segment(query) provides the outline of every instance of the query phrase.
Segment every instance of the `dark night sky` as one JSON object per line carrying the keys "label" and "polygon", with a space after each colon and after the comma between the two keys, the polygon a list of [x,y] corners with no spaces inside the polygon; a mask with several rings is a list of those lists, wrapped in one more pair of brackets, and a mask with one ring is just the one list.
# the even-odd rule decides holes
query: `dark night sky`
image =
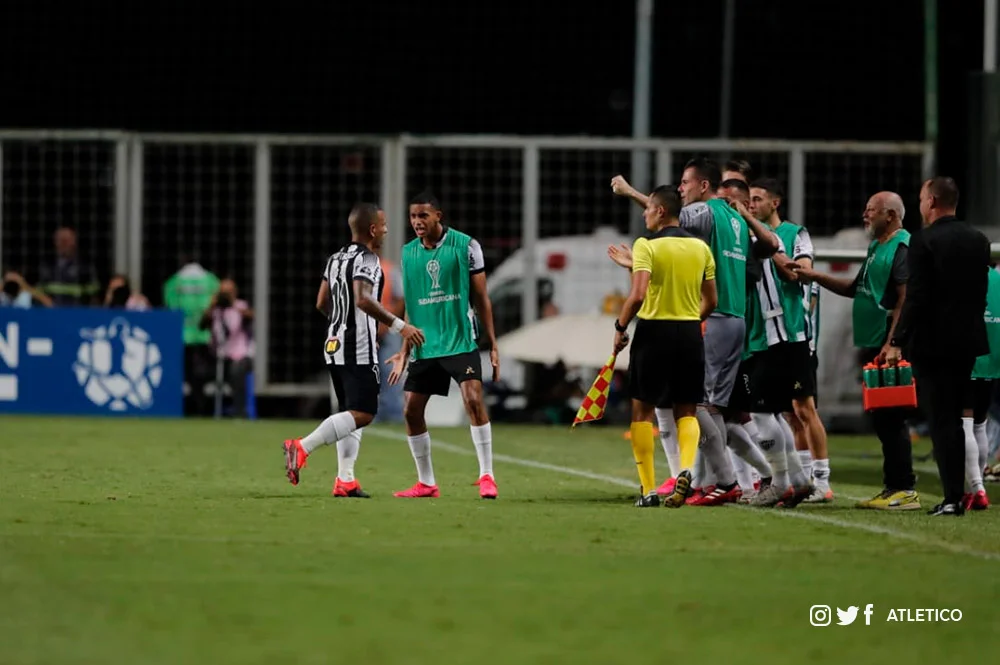
{"label": "dark night sky", "polygon": [[[621,135],[630,133],[631,111],[611,108],[616,96],[630,103],[633,71],[634,13],[632,0],[589,4],[534,1],[328,3],[325,9],[270,3],[267,11],[248,11],[246,2],[209,11],[180,3],[129,3],[134,7],[92,2],[68,6],[13,0],[4,5],[0,126],[117,128],[155,130],[321,132],[480,132]],[[836,2],[737,0],[734,137],[921,139],[923,131],[923,21],[921,0],[843,0]],[[655,21],[653,135],[709,137],[717,131],[723,0],[684,3],[659,1]],[[956,133],[965,120],[964,87],[968,72],[981,66],[982,0],[940,0],[940,91],[944,101],[941,115],[942,141],[960,144]]]}

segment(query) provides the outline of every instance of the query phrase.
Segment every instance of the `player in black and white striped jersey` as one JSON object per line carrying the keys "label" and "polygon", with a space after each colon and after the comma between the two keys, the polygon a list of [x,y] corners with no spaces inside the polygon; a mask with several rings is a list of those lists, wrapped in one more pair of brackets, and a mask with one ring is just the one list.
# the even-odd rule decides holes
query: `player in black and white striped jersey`
{"label": "player in black and white striped jersey", "polygon": [[355,206],[348,217],[353,240],[328,258],[317,297],[317,308],[329,318],[329,324],[324,353],[340,411],[328,418],[306,438],[284,441],[286,475],[293,484],[298,484],[300,469],[306,465],[307,458],[316,448],[336,442],[338,453],[338,472],[333,491],[333,496],[367,498],[354,476],[354,466],[359,451],[362,429],[370,423],[377,412],[380,383],[377,347],[377,325],[381,323],[402,336],[411,347],[424,344],[424,333],[385,310],[379,302],[384,284],[383,274],[375,250],[380,247],[387,230],[384,212],[372,204],[363,203]]}

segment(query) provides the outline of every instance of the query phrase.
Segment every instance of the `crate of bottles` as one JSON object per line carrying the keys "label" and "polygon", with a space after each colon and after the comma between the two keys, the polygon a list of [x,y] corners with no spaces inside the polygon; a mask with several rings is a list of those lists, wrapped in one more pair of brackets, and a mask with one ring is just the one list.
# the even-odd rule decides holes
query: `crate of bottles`
{"label": "crate of bottles", "polygon": [[865,411],[888,408],[915,408],[917,404],[916,382],[913,376],[912,367],[908,362],[902,361],[894,367],[872,363],[865,365],[863,369],[863,401]]}

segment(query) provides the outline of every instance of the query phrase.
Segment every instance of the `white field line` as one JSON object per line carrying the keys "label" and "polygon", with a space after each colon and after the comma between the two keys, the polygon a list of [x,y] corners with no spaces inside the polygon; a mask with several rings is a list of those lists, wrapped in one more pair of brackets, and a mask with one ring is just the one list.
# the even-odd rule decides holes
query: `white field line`
{"label": "white field line", "polygon": [[[729,504],[733,507],[782,518],[797,519],[886,536],[948,551],[987,560],[1000,561],[1000,554],[978,550],[953,543],[929,538],[913,533],[876,525],[864,524],[816,514],[810,511],[800,511],[773,509],[757,509],[735,504]],[[555,465],[528,459],[499,454],[494,454],[494,460],[514,465],[550,471],[635,489],[638,483],[617,477],[574,468]],[[432,437],[433,449],[469,456],[475,456],[471,443],[464,448]],[[368,427],[365,433],[384,438],[406,441],[406,436],[399,433]],[[860,500],[860,498],[840,495],[853,500]]]}

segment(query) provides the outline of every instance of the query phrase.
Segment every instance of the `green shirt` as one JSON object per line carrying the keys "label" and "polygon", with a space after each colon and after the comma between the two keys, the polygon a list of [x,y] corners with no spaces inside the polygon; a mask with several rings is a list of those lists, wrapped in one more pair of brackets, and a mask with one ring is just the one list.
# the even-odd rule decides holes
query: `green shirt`
{"label": "green shirt", "polygon": [[402,270],[405,308],[409,322],[424,332],[426,339],[425,344],[412,350],[411,359],[418,360],[456,355],[477,351],[477,336],[473,313],[470,307],[470,273],[480,272],[482,268],[473,263],[478,245],[470,236],[447,227],[435,248],[427,249],[418,237],[406,244],[402,252]]}
{"label": "green shirt", "polygon": [[723,200],[717,198],[704,202],[697,202],[681,208],[680,226],[709,244],[716,264],[716,284],[718,295],[718,304],[714,313],[735,317],[744,318],[746,309],[746,266],[750,243],[749,230],[743,218]]}
{"label": "green shirt", "polygon": [[180,310],[183,314],[183,337],[185,345],[194,345],[209,344],[211,340],[211,330],[199,328],[201,319],[219,288],[220,281],[215,275],[196,264],[189,264],[169,278],[164,287],[164,306],[172,310]]}
{"label": "green shirt", "polygon": [[[807,312],[803,300],[803,289],[801,283],[783,280],[780,273],[772,261],[771,266],[778,293],[782,314],[779,318],[775,319],[775,325],[781,329],[778,333],[779,340],[789,342],[802,342],[808,340]],[[773,230],[780,240],[786,254],[793,259],[799,258],[800,236],[809,237],[804,228],[791,222],[783,221]],[[807,255],[811,257],[811,241],[809,245],[810,251]]]}
{"label": "green shirt", "polygon": [[973,367],[972,379],[1000,379],[1000,272],[994,269],[989,269],[987,299],[986,309],[984,315],[990,349],[990,353],[979,357]]}
{"label": "green shirt", "polygon": [[873,240],[869,246],[866,260],[856,278],[852,312],[855,346],[859,348],[879,348],[884,344],[888,329],[888,317],[890,310],[884,306],[887,291],[892,285],[893,270],[898,247],[902,245],[908,247],[910,233],[900,228],[890,239],[883,243]]}

